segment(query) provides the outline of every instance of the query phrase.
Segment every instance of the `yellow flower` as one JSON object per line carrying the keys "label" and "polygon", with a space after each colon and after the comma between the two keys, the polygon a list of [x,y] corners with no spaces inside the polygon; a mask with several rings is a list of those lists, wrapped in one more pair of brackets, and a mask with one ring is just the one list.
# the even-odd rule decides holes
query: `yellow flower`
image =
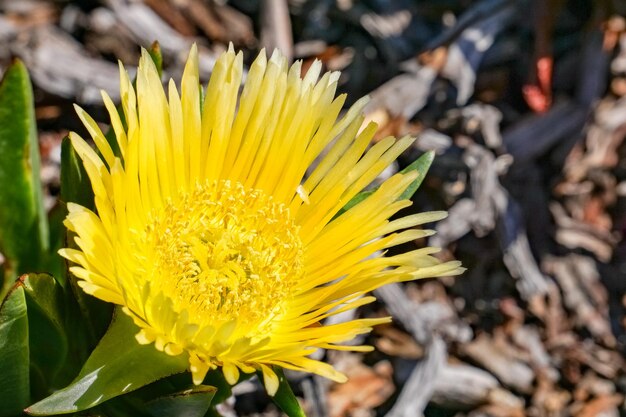
{"label": "yellow flower", "polygon": [[228,382],[236,383],[240,372],[262,371],[268,392],[274,394],[279,384],[271,365],[319,374],[340,382],[346,377],[327,364],[307,357],[318,348],[363,351],[370,347],[339,345],[389,318],[360,319],[334,325],[321,325],[325,318],[374,301],[365,294],[385,284],[425,277],[460,273],[459,262],[440,263],[430,255],[438,250],[429,247],[390,257],[381,256],[385,249],[431,234],[412,227],[443,218],[446,213],[436,212],[413,215],[390,221],[391,216],[412,203],[398,198],[415,178],[415,174],[397,174],[385,181],[371,196],[338,216],[341,209],[413,143],[411,138],[381,140],[366,151],[377,126],[372,123],[361,129],[365,99],[358,101],[342,118],[338,118],[346,96],[334,97],[339,73],[326,73],[318,80],[322,64],[315,62],[302,79],[300,62],[289,68],[285,59],[276,51],[268,61],[263,51],[255,60],[239,93],[243,73],[242,54],[229,50],[218,58],[204,97],[199,83],[197,50],[193,46],[183,75],[180,95],[172,79],[166,95],[153,62],[145,51],[139,64],[135,90],[123,66],[119,66],[124,123],[110,98],[103,92],[121,155],[117,157],[97,125],[80,107],[76,110],[96,144],[100,156],[74,132],[69,137],[82,160],[94,190],[97,213],[69,202],[66,226],[75,233],[78,249],[61,249],[60,254],[77,265],[70,268],[86,293],[121,306],[139,328],[136,339],[170,355],[187,354],[194,383],[200,384],[208,370],[221,367]]}

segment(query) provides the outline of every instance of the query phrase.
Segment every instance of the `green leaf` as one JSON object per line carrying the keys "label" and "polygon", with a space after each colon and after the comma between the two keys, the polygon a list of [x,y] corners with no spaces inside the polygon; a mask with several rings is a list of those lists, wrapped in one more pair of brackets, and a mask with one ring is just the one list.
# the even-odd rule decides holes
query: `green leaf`
{"label": "green leaf", "polygon": [[119,396],[85,412],[72,414],[72,416],[79,417],[152,417],[146,410],[143,403],[135,401],[135,398],[129,400],[126,396]]}
{"label": "green leaf", "polygon": [[[64,203],[71,202],[81,205],[95,211],[94,196],[89,179],[83,165],[82,161],[72,146],[70,141],[67,137],[62,140],[61,155],[61,199]],[[69,287],[74,299],[69,301],[75,303],[86,324],[86,345],[91,346],[90,351],[95,346],[98,340],[106,330],[111,321],[112,305],[85,294],[77,285],[75,277],[70,275],[67,261],[63,270],[63,278],[60,282]],[[76,248],[73,233],[68,232],[67,238],[64,233],[62,246]],[[75,330],[83,330],[78,328],[82,323],[71,323]],[[68,211],[63,207],[64,218]]]}
{"label": "green leaf", "polygon": [[154,41],[149,49],[147,50],[153,61],[160,78],[162,75],[163,61],[162,52],[158,41]]}
{"label": "green leaf", "polygon": [[[224,401],[229,398],[232,394],[232,389],[231,385],[227,382],[220,368],[208,372],[203,381],[204,384],[210,386],[215,387],[217,391],[215,392],[213,400],[214,404],[218,404]],[[241,374],[240,381],[244,379],[241,378],[247,374]]]}
{"label": "green leaf", "polygon": [[[418,174],[418,175],[415,179],[400,196],[399,200],[410,199],[417,190],[423,181],[434,159],[435,155],[434,151],[428,151],[421,156],[407,167],[400,171],[400,173],[405,174],[415,170]],[[339,216],[366,199],[375,192],[378,187],[374,188],[374,189],[363,191],[351,199],[339,212],[335,217],[339,217]]]}
{"label": "green leaf", "polygon": [[62,141],[61,150],[61,200],[66,203],[72,202],[93,210],[94,208],[94,196],[90,182],[82,162],[80,158],[74,149],[69,138],[65,137]]}
{"label": "green leaf", "polygon": [[30,401],[29,360],[29,336],[26,300],[23,286],[18,282],[7,296],[0,307],[0,417],[7,417],[21,415],[22,411]]}
{"label": "green leaf", "polygon": [[139,345],[134,336],[138,329],[131,319],[117,308],[110,327],[83,367],[78,376],[70,385],[33,405],[26,410],[31,415],[61,414],[85,410],[117,396],[127,393],[167,376],[185,371],[188,367],[188,359],[186,355],[170,356],[156,350],[153,345]]}
{"label": "green leaf", "polygon": [[[274,366],[273,369],[279,379],[279,387],[276,393],[272,398],[273,402],[290,417],[306,417],[304,412],[302,409],[287,380],[282,369],[278,367]],[[258,375],[261,380],[263,375]]]}
{"label": "green leaf", "polygon": [[65,246],[66,230],[63,222],[67,214],[65,203],[57,202],[48,213],[48,220],[50,237],[49,250],[49,254],[46,265],[45,270],[59,282],[64,287],[66,282],[64,273],[65,265],[64,258],[58,255],[58,250]]}
{"label": "green leaf", "polygon": [[48,225],[43,205],[41,185],[39,177],[40,158],[34,112],[32,88],[26,68],[21,61],[15,60],[5,73],[0,85],[0,202],[0,250],[5,256],[5,282],[0,292],[0,300],[11,286],[15,277],[24,272],[40,269],[44,264],[48,247]]}
{"label": "green leaf", "polygon": [[[203,384],[215,387],[217,391],[213,399],[213,405],[221,403],[232,396],[232,387],[225,378],[221,369],[209,370],[204,379]],[[254,377],[257,373],[246,373],[240,372],[238,381],[235,385]]]}
{"label": "green leaf", "polygon": [[40,398],[50,394],[49,389],[53,388],[61,370],[64,369],[63,385],[67,383],[79,372],[74,361],[67,361],[68,351],[68,342],[64,325],[66,318],[66,311],[65,294],[62,288],[53,277],[47,274],[33,274],[21,276],[20,280],[25,290],[28,314],[31,378],[31,392],[34,398]]}
{"label": "green leaf", "polygon": [[154,417],[204,417],[210,406],[217,389],[211,386],[201,385],[181,392],[161,397],[148,402],[145,405],[148,412]]}
{"label": "green leaf", "polygon": [[428,151],[422,155],[416,160],[408,166],[399,172],[405,174],[414,171],[419,175],[415,179],[403,193],[398,200],[411,199],[420,186],[425,178],[427,173],[435,158],[435,151]]}

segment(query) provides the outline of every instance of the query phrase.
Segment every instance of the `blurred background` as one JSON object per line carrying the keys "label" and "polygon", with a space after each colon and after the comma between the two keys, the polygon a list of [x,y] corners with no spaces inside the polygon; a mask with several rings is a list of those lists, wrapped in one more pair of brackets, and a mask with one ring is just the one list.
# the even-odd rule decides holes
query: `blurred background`
{"label": "blurred background", "polygon": [[[71,106],[77,102],[102,123],[107,123],[99,90],[119,99],[117,59],[133,72],[141,50],[158,40],[164,57],[164,77],[179,79],[190,44],[197,41],[201,54],[201,79],[208,80],[215,57],[231,43],[244,51],[248,65],[261,48],[280,48],[289,58],[303,60],[303,72],[317,58],[327,70],[342,70],[339,91],[349,93],[349,104],[365,94],[372,96],[366,115],[381,125],[377,139],[408,134],[418,137],[416,143],[385,176],[403,168],[426,150],[435,149],[437,157],[410,211],[449,210],[449,217],[435,226],[439,234],[413,245],[442,246],[442,259],[460,259],[468,270],[463,276],[384,287],[376,293],[378,303],[356,313],[362,316],[394,315],[393,324],[380,326],[360,342],[373,344],[378,350],[367,354],[318,352],[351,378],[342,386],[308,375],[288,374],[310,417],[423,416],[515,417],[520,416],[626,416],[626,311],[626,123],[626,1],[620,0],[185,0],[0,0],[0,71],[16,56],[24,61],[33,79],[47,209],[58,205],[60,142],[70,129],[87,136]],[[220,410],[224,415],[280,415],[253,379],[236,387],[235,394]]]}

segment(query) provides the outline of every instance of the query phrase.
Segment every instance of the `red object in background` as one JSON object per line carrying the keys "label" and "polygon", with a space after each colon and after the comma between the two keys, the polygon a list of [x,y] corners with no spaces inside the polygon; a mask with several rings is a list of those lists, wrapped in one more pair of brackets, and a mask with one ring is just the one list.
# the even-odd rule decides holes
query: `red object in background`
{"label": "red object in background", "polygon": [[535,112],[542,113],[546,111],[550,108],[552,101],[552,93],[551,89],[552,85],[553,60],[552,56],[543,56],[536,61],[534,71],[536,75],[536,82],[524,85],[523,90],[523,94],[526,101],[530,108]]}

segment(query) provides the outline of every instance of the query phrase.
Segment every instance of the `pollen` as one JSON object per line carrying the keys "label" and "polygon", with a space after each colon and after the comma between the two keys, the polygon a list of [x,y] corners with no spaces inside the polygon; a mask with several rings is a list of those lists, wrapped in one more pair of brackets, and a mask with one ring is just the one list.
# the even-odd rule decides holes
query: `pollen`
{"label": "pollen", "polygon": [[175,202],[169,202],[160,210],[152,213],[144,238],[148,249],[147,263],[151,266],[148,273],[151,282],[160,285],[164,294],[169,294],[172,299],[174,311],[188,310],[191,321],[201,326],[208,325],[217,327],[236,319],[239,331],[250,337],[267,333],[271,324],[284,313],[284,301],[289,299],[294,284],[303,274],[303,246],[298,234],[299,229],[290,215],[288,208],[260,190],[246,189],[242,184],[225,180],[198,185],[191,193],[182,196]]}

